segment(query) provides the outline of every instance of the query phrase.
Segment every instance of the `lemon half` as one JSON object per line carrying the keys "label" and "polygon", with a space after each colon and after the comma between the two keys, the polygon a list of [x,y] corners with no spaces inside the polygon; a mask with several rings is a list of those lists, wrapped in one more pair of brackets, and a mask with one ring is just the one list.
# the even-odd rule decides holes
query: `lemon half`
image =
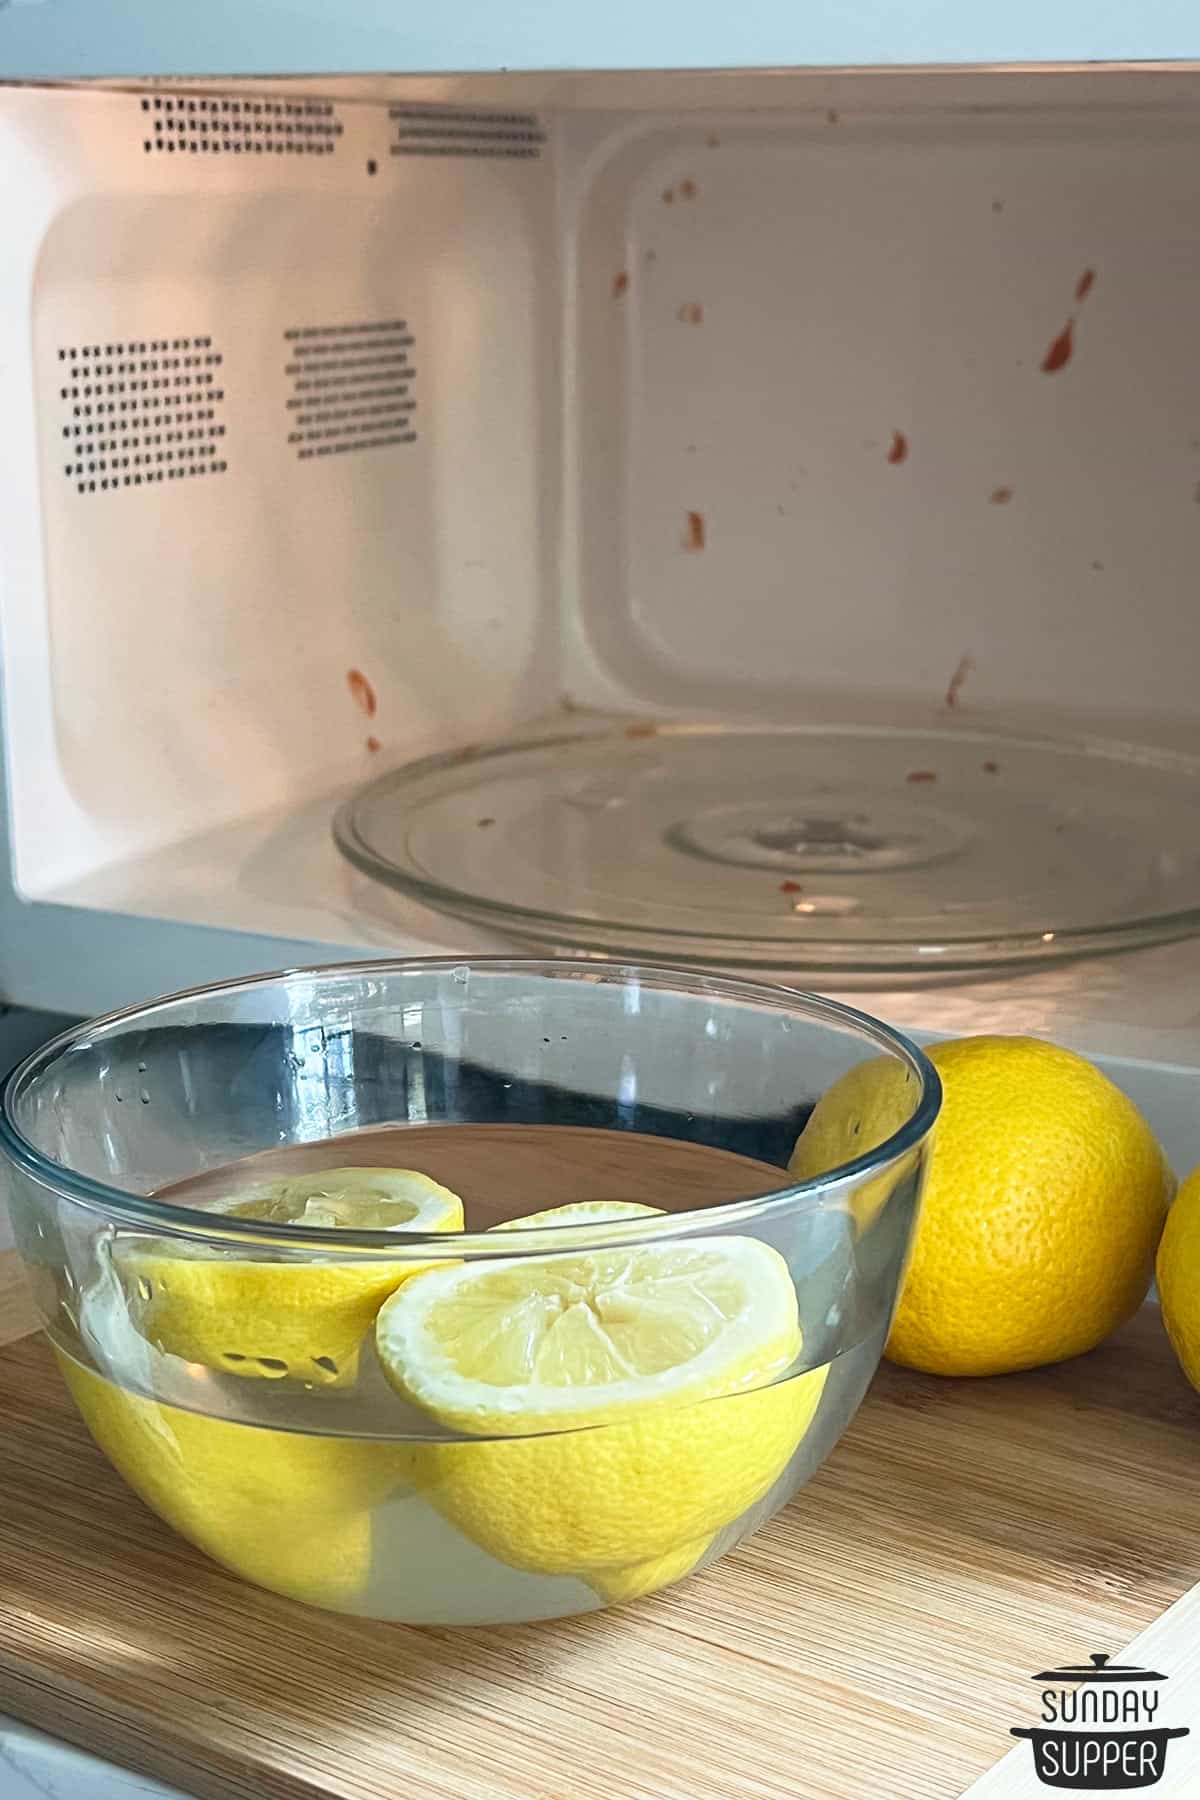
{"label": "lemon half", "polygon": [[402,1451],[388,1443],[275,1431],[195,1413],[130,1393],[56,1350],[59,1367],[94,1440],[133,1491],[183,1537],[246,1580],[308,1604],[338,1608],[352,1606],[365,1590],[371,1564],[373,1510],[403,1477]]}
{"label": "lemon half", "polygon": [[479,1261],[424,1274],[395,1293],[378,1315],[376,1341],[383,1368],[401,1392],[445,1427],[481,1440],[413,1445],[410,1478],[462,1532],[503,1563],[539,1574],[577,1574],[606,1601],[633,1597],[678,1578],[700,1560],[716,1534],[764,1496],[790,1462],[816,1411],[827,1372],[824,1367],[782,1380],[802,1348],[795,1293],[786,1262],[753,1238],[723,1237],[519,1259],[498,1267]]}
{"label": "lemon half", "polygon": [[636,1202],[598,1200],[567,1203],[499,1223],[489,1228],[493,1232],[528,1228],[563,1227],[609,1222],[640,1216],[662,1216],[663,1209]]}
{"label": "lemon half", "polygon": [[[383,1300],[428,1263],[333,1262],[324,1248],[307,1260],[253,1260],[207,1246],[150,1238],[117,1241],[112,1257],[131,1320],[143,1338],[160,1350],[226,1374],[258,1378],[299,1378],[318,1386],[353,1379],[360,1347]],[[407,1170],[339,1167],[244,1188],[214,1211],[267,1223],[347,1229],[442,1233],[463,1229],[463,1207],[458,1197],[423,1174]]]}

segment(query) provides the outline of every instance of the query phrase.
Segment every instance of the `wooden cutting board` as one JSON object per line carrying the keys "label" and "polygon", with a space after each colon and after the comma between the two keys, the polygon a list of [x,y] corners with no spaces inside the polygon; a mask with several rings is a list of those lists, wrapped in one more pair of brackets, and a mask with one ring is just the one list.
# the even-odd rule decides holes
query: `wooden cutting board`
{"label": "wooden cutting board", "polygon": [[1200,1577],[1200,1400],[1180,1378],[1152,1308],[1104,1348],[1063,1368],[997,1381],[948,1383],[883,1368],[853,1427],[808,1490],[750,1542],[706,1575],[625,1609],[556,1624],[470,1631],[374,1625],[309,1610],[241,1585],[172,1535],[123,1488],[78,1424],[40,1336],[26,1336],[0,1350],[0,1709],[207,1800],[852,1800],[951,1800],[1010,1749],[1009,1724],[1032,1721],[1031,1672],[1122,1647]]}

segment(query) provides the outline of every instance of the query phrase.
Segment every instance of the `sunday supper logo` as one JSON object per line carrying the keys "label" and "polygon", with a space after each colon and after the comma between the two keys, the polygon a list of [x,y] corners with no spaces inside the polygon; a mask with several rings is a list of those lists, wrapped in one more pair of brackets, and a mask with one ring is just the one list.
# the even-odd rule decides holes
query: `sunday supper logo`
{"label": "sunday supper logo", "polygon": [[1159,1719],[1164,1674],[1133,1665],[1111,1664],[1106,1654],[1092,1654],[1088,1666],[1059,1668],[1039,1673],[1032,1679],[1045,1685],[1041,1697],[1041,1725],[1011,1728],[1012,1736],[1031,1739],[1036,1775],[1048,1787],[1089,1791],[1148,1788],[1163,1776],[1168,1741],[1188,1735],[1189,1727],[1166,1727]]}

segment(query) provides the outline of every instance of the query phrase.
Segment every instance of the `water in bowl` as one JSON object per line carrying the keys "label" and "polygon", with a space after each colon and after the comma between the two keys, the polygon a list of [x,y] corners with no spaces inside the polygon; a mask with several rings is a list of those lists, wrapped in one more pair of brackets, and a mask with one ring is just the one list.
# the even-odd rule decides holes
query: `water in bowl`
{"label": "water in bowl", "polygon": [[[813,1473],[856,1409],[880,1355],[895,1262],[909,1222],[899,1194],[872,1214],[869,1229],[838,1206],[741,1228],[771,1240],[793,1272],[805,1345],[797,1366],[772,1388],[648,1414],[645,1421],[515,1440],[456,1439],[399,1396],[380,1368],[368,1330],[356,1365],[333,1382],[248,1377],[171,1355],[139,1334],[114,1260],[120,1242],[92,1239],[89,1278],[55,1310],[51,1336],[66,1379],[93,1434],[127,1482],[176,1530],[240,1576],[296,1599],[366,1616],[418,1623],[480,1623],[556,1617],[639,1596],[708,1564],[758,1525]],[[253,1180],[352,1163],[421,1169],[463,1196],[468,1230],[579,1200],[634,1199],[678,1213],[767,1192],[786,1180],[780,1168],[716,1148],[641,1134],[573,1127],[448,1125],[373,1130],[246,1160],[172,1189],[171,1198],[217,1208]]]}

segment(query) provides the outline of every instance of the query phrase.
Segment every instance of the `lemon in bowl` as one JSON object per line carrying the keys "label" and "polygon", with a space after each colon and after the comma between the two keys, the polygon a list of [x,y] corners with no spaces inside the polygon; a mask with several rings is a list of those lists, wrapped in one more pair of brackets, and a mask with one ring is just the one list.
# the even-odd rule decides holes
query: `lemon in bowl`
{"label": "lemon in bowl", "polygon": [[[414,1263],[346,1264],[336,1260],[243,1258],[195,1240],[124,1238],[115,1246],[113,1259],[133,1322],[147,1340],[172,1356],[244,1379],[300,1379],[320,1386],[354,1379],[360,1346],[385,1298],[422,1266]],[[418,1171],[369,1167],[339,1167],[253,1184],[216,1204],[212,1210],[231,1218],[336,1231],[362,1230],[435,1234],[462,1230],[463,1210],[459,1197]]]}
{"label": "lemon in bowl", "polygon": [[[578,1575],[606,1597],[646,1592],[694,1566],[716,1535],[763,1498],[787,1467],[815,1413],[828,1371],[823,1367],[793,1373],[803,1347],[795,1291],[786,1260],[756,1238],[732,1236],[512,1260],[498,1267],[475,1263],[416,1277],[383,1306],[375,1329],[379,1359],[404,1398],[462,1441],[424,1446],[412,1456],[412,1476],[462,1532],[503,1563],[539,1574]],[[539,1215],[544,1225],[562,1222],[566,1209]]]}

